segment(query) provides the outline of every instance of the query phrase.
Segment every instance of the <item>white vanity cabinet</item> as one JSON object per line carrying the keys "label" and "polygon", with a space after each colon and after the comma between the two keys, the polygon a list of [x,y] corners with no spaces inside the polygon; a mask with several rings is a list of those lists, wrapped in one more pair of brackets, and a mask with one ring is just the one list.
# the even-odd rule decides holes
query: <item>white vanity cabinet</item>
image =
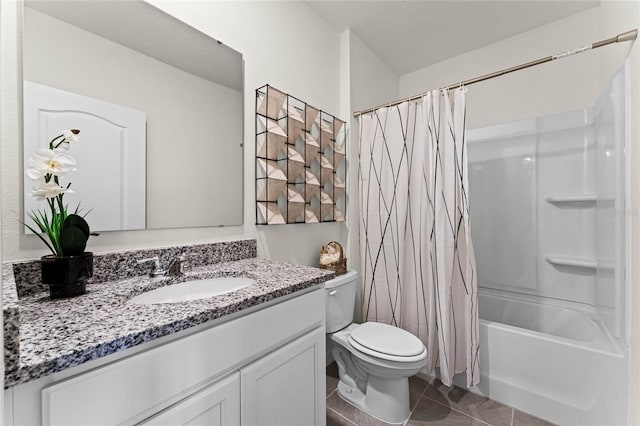
{"label": "white vanity cabinet", "polygon": [[240,370],[241,378],[241,417],[243,425],[308,425],[321,424],[319,420],[325,418],[325,404],[320,401],[325,393],[326,382],[324,368],[318,370],[317,365],[324,366],[324,330],[316,329]]}
{"label": "white vanity cabinet", "polygon": [[324,290],[319,286],[300,295],[285,297],[257,306],[244,315],[240,313],[169,336],[79,366],[10,388],[6,390],[5,407],[7,425],[101,425],[124,424],[173,425],[325,425],[325,363]]}
{"label": "white vanity cabinet", "polygon": [[168,425],[175,426],[200,425],[214,426],[235,425],[240,425],[240,383],[239,372],[236,373],[211,385],[148,420],[142,422],[143,425],[154,426]]}

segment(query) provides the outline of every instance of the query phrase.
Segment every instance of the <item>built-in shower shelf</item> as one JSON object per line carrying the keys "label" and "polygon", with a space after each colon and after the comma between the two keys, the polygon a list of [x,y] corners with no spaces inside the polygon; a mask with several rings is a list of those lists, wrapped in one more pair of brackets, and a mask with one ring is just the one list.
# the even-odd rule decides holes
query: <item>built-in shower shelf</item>
{"label": "built-in shower shelf", "polygon": [[549,195],[545,198],[547,202],[560,206],[562,205],[578,207],[593,207],[599,201],[613,201],[614,197],[610,195],[584,194],[557,194],[555,195]]}
{"label": "built-in shower shelf", "polygon": [[584,268],[592,269],[596,270],[597,266],[595,259],[575,257],[561,256],[553,256],[549,255],[544,257],[546,261],[553,265],[564,266],[568,266]]}
{"label": "built-in shower shelf", "polygon": [[549,263],[556,266],[564,266],[581,268],[586,269],[591,269],[595,271],[597,269],[614,269],[613,264],[605,263],[601,262],[598,264],[594,258],[590,258],[563,256],[547,255],[544,259]]}
{"label": "built-in shower shelf", "polygon": [[594,206],[598,198],[596,194],[565,194],[561,195],[549,195],[546,197],[546,201],[552,204],[560,204],[577,206],[584,207],[589,207]]}

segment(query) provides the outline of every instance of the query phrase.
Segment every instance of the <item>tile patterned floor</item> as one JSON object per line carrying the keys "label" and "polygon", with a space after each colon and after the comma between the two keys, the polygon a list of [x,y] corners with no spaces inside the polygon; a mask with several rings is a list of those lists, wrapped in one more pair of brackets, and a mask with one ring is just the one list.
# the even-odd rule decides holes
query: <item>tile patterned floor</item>
{"label": "tile patterned floor", "polygon": [[[553,426],[550,423],[505,405],[457,387],[451,389],[444,385],[439,379],[431,378],[424,380],[415,376],[410,379],[410,398],[411,416],[404,425],[408,426],[431,425],[451,425],[534,426]],[[336,388],[338,381],[337,367],[334,363],[327,367],[327,386],[327,426],[382,426],[387,424],[368,415],[346,402],[338,395]]]}

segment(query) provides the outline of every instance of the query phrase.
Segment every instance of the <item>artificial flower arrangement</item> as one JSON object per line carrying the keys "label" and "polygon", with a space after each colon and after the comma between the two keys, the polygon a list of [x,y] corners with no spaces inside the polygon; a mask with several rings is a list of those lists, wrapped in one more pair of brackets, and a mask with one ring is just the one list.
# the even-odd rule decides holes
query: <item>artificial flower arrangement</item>
{"label": "artificial flower arrangement", "polygon": [[[48,148],[38,149],[29,160],[29,167],[25,174],[35,182],[31,195],[48,203],[48,209],[31,211],[28,215],[38,229],[23,222],[25,226],[41,239],[51,251],[52,255],[42,257],[42,283],[49,284],[52,298],[76,296],[85,292],[86,280],[93,272],[93,254],[85,251],[88,238],[91,234],[89,226],[83,216],[78,205],[73,213],[69,213],[68,207],[64,202],[64,194],[72,192],[70,183],[63,185],[60,179],[75,170],[76,161],[68,152],[70,145],[79,141],[79,130],[71,129],[52,139]],[[48,240],[41,234],[46,234]]]}
{"label": "artificial flower arrangement", "polygon": [[[73,214],[68,214],[68,209],[63,200],[64,194],[72,192],[70,182],[65,186],[61,185],[60,178],[75,170],[76,160],[67,152],[70,144],[78,142],[80,130],[71,129],[56,137],[49,143],[49,148],[39,149],[29,160],[28,177],[36,182],[31,195],[48,202],[50,212],[43,210],[31,211],[28,215],[42,232],[40,233],[26,223],[25,225],[40,238],[56,257],[79,255],[83,253],[90,234],[89,226],[83,217],[79,215],[79,205]],[[44,238],[41,233],[46,234],[49,241]]]}

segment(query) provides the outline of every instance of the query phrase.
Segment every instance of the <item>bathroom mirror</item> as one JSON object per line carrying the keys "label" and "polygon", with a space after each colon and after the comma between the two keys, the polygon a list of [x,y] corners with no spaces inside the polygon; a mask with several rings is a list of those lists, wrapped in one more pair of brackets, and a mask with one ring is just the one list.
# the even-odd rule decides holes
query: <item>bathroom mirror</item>
{"label": "bathroom mirror", "polygon": [[[243,127],[243,63],[241,54],[143,1],[28,1],[24,2],[23,41],[24,115],[24,168],[35,147],[44,147],[65,128],[80,128],[80,139],[69,151],[79,164],[64,182],[71,182],[75,193],[65,197],[72,209],[79,200],[86,210],[92,209],[87,218],[94,231],[240,225],[242,221],[243,185],[242,153]],[[31,180],[24,176],[24,212],[47,206],[29,195],[32,188]]]}

